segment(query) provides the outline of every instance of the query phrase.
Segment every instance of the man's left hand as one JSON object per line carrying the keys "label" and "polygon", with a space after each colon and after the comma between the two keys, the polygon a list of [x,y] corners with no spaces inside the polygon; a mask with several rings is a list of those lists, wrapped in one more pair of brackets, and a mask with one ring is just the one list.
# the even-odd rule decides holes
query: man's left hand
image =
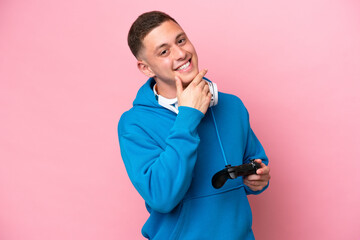
{"label": "man's left hand", "polygon": [[256,174],[254,174],[244,177],[244,184],[254,191],[259,191],[263,189],[268,183],[270,179],[270,168],[264,164],[261,160],[262,159],[256,159],[255,161],[261,165],[261,169],[260,167],[256,172]]}

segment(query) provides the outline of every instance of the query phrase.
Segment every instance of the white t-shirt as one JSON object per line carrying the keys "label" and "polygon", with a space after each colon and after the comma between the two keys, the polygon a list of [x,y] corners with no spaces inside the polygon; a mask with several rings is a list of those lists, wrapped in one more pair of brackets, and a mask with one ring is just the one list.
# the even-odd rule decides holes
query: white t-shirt
{"label": "white t-shirt", "polygon": [[169,99],[162,96],[157,93],[156,88],[156,84],[154,84],[153,89],[155,95],[158,101],[159,105],[160,105],[168,109],[177,114],[178,114],[178,102],[177,98],[175,98]]}

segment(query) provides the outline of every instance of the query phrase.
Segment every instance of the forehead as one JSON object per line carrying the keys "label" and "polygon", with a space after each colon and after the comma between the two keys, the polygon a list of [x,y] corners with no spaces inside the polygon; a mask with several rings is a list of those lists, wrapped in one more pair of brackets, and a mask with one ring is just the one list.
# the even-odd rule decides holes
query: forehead
{"label": "forehead", "polygon": [[147,52],[148,51],[155,51],[157,47],[162,45],[165,44],[171,44],[175,41],[177,36],[182,33],[184,33],[183,29],[176,23],[172,21],[169,20],[162,23],[162,24],[155,28],[147,34],[143,40],[143,45]]}

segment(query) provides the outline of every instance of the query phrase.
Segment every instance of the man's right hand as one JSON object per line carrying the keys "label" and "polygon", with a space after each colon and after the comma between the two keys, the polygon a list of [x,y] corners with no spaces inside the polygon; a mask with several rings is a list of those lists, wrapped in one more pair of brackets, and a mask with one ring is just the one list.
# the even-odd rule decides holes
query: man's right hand
{"label": "man's right hand", "polygon": [[194,108],[200,111],[205,114],[209,106],[211,99],[211,94],[209,90],[209,87],[207,83],[203,78],[207,72],[206,68],[205,70],[200,71],[190,84],[184,89],[180,77],[176,76],[175,75],[178,102],[178,106],[185,106]]}

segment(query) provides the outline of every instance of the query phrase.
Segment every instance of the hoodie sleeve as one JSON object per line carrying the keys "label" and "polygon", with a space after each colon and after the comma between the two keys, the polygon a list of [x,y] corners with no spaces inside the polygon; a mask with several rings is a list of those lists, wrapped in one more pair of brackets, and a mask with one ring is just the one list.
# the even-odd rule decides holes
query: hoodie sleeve
{"label": "hoodie sleeve", "polygon": [[132,183],[148,205],[153,209],[159,212],[164,213],[169,212],[178,205],[185,195],[191,183],[193,171],[197,157],[197,150],[200,140],[197,130],[199,124],[204,115],[203,113],[193,108],[180,106],[178,114],[169,135],[166,140],[166,147],[162,148],[139,126],[127,123],[126,117],[121,118],[118,131],[121,151],[122,156],[127,172]]}
{"label": "hoodie sleeve", "polygon": [[[248,125],[248,132],[246,141],[246,145],[244,157],[244,163],[248,163],[253,159],[261,159],[264,164],[268,166],[268,159],[262,146],[260,142],[254,133],[250,126],[249,119],[249,115],[246,109]],[[244,185],[245,186],[245,190],[247,194],[252,194],[256,195],[261,193],[265,190],[266,190],[269,185],[269,184],[261,190],[259,191],[255,191],[251,190],[248,186]]]}

